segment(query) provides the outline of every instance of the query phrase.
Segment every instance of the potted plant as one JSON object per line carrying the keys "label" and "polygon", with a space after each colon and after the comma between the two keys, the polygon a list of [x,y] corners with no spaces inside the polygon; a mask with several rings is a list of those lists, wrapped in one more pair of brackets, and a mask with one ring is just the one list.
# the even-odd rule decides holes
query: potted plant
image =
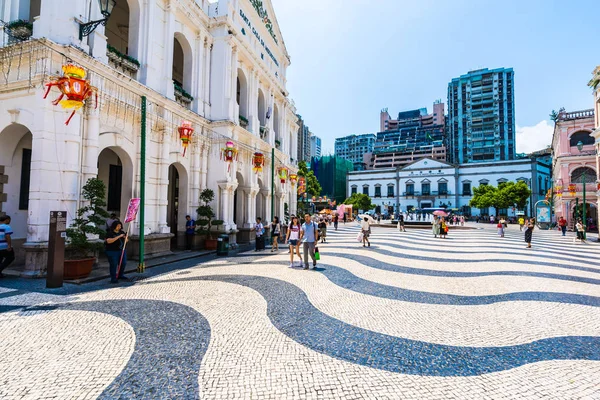
{"label": "potted plant", "polygon": [[32,34],[33,28],[33,24],[28,21],[19,19],[12,21],[7,24],[6,28],[9,32],[10,35],[18,39],[23,40],[27,40]]}
{"label": "potted plant", "polygon": [[224,221],[212,219],[216,216],[210,204],[214,199],[214,191],[207,188],[202,191],[200,195],[200,202],[202,203],[197,209],[198,218],[196,222],[199,227],[197,231],[202,234],[206,234],[205,245],[205,249],[210,250],[216,250],[217,246],[217,240],[212,237],[211,229],[213,225],[216,226],[223,225]]}
{"label": "potted plant", "polygon": [[87,277],[91,272],[93,266],[96,261],[98,251],[102,248],[102,243],[89,237],[97,234],[100,239],[104,239],[106,232],[104,228],[105,222],[109,215],[103,207],[107,206],[105,201],[106,193],[106,189],[103,181],[97,178],[90,178],[82,188],[82,198],[89,204],[77,210],[77,216],[73,219],[72,224],[66,231],[67,237],[67,245],[64,264],[64,279],[79,279]]}
{"label": "potted plant", "polygon": [[247,118],[240,114],[239,116],[240,126],[243,128],[247,128],[249,122]]}

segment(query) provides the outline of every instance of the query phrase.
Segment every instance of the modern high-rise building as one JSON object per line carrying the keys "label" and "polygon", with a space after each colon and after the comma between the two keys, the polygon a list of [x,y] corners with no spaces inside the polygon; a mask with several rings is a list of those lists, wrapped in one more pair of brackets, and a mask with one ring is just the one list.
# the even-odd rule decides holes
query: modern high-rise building
{"label": "modern high-rise building", "polygon": [[353,163],[354,170],[364,170],[365,168],[363,157],[365,153],[369,153],[373,151],[376,139],[376,134],[363,134],[361,135],[352,135],[340,138],[336,138],[335,143],[335,155],[350,161]]}
{"label": "modern high-rise building", "polygon": [[491,70],[487,68],[473,71],[452,80],[448,86],[447,144],[448,152],[448,161],[457,164],[488,161],[501,161],[514,160],[516,156],[515,145],[514,86],[514,73],[512,68],[502,68]]}
{"label": "modern high-rise building", "polygon": [[317,136],[311,134],[310,139],[310,155],[311,159],[315,157],[321,157],[322,152],[321,149],[321,138]]}
{"label": "modern high-rise building", "polygon": [[397,119],[392,120],[386,109],[382,110],[380,117],[381,126],[383,130],[377,134],[373,152],[365,154],[364,162],[367,169],[402,167],[423,158],[429,158],[441,161],[446,161],[444,104],[438,100],[433,105],[433,114],[428,114],[426,108],[400,112]]}
{"label": "modern high-rise building", "polygon": [[305,123],[301,115],[297,115],[299,128],[297,138],[297,157],[298,161],[304,161],[310,163],[311,156],[310,151],[310,139],[311,133],[309,127]]}

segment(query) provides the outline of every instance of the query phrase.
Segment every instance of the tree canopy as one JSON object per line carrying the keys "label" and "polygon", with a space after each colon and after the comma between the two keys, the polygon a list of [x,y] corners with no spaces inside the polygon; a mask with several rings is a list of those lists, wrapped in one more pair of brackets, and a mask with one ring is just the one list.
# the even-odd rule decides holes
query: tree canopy
{"label": "tree canopy", "polygon": [[306,192],[311,196],[319,196],[322,190],[321,186],[316,177],[313,171],[308,169],[305,161],[300,161],[298,165],[299,167],[298,171],[298,175],[305,177],[306,183]]}
{"label": "tree canopy", "polygon": [[487,185],[481,185],[473,189],[474,194],[469,204],[471,207],[480,208],[494,207],[496,210],[505,208],[514,207],[520,209],[524,209],[531,195],[531,191],[528,186],[523,180],[518,182],[508,182],[500,183],[498,187]]}
{"label": "tree canopy", "polygon": [[360,193],[354,193],[343,202],[347,205],[352,205],[353,209],[365,211],[373,209],[376,206],[371,202],[371,198],[367,195]]}

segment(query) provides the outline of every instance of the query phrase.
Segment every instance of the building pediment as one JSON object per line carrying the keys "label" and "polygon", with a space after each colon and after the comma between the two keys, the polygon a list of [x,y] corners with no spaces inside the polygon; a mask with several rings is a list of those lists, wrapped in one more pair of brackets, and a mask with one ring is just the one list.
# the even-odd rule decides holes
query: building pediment
{"label": "building pediment", "polygon": [[438,169],[452,167],[452,165],[447,163],[436,160],[429,159],[428,157],[424,159],[418,160],[412,163],[405,166],[400,170],[406,171],[415,170]]}
{"label": "building pediment", "polygon": [[270,0],[239,0],[240,11],[237,11],[242,20],[242,26],[244,26],[245,34],[251,36],[255,36],[264,47],[266,52],[271,54],[265,54],[264,57],[270,57],[280,65],[284,64],[289,65],[289,56],[278,24],[273,6]]}

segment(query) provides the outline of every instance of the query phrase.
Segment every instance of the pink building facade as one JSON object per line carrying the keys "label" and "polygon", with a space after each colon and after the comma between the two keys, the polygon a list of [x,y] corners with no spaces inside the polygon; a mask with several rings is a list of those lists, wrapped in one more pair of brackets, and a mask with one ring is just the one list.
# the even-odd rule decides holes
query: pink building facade
{"label": "pink building facade", "polygon": [[[597,66],[592,73],[592,78],[588,84],[592,88],[593,92],[594,105],[595,117],[595,129],[592,135],[595,139],[596,155],[596,160],[597,182],[600,182],[600,66]],[[597,190],[597,203],[600,209],[600,190]],[[600,241],[600,230],[598,236],[598,241]],[[599,185],[596,189],[600,189]]]}
{"label": "pink building facade", "polygon": [[[598,166],[594,140],[592,133],[596,127],[595,114],[593,109],[573,112],[560,111],[556,120],[552,144],[553,164],[554,204],[556,219],[563,217],[567,219],[569,228],[572,230],[576,220],[576,207],[583,205],[584,181],[585,183],[586,211],[588,230],[597,230],[598,212],[597,182]],[[582,149],[578,150],[578,143],[582,143]]]}

